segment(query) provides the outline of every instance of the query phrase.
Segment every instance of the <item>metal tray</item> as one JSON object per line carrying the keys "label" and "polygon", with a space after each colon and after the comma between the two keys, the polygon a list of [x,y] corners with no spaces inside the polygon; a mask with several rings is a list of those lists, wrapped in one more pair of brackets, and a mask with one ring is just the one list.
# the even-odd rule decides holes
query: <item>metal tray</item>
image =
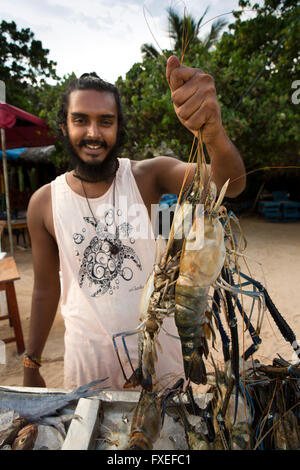
{"label": "metal tray", "polygon": [[[132,419],[134,411],[139,399],[140,393],[126,391],[128,392],[101,392],[101,396],[97,397],[101,400],[100,415],[100,421],[97,434],[95,438],[95,449],[100,450],[124,450],[128,447]],[[179,421],[166,414],[160,436],[153,446],[153,450],[188,450],[183,426]],[[195,400],[200,408],[205,408],[208,402],[211,398],[211,394],[196,395]],[[200,417],[190,415],[189,420],[191,424],[199,423]]]}

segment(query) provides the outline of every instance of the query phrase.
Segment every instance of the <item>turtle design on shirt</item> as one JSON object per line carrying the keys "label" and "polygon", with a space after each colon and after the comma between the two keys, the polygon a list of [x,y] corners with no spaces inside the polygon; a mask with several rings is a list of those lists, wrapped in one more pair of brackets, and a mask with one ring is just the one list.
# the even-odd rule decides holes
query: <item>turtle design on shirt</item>
{"label": "turtle design on shirt", "polygon": [[109,232],[107,225],[90,217],[84,217],[84,220],[94,226],[96,234],[85,249],[83,253],[83,257],[79,271],[79,286],[82,287],[85,279],[89,279],[90,285],[94,284],[98,289],[91,295],[94,297],[107,293],[113,294],[113,288],[118,287],[120,277],[127,281],[131,280],[133,276],[133,272],[131,268],[124,265],[125,260],[132,260],[138,268],[142,271],[142,266],[139,258],[133,248],[124,244],[120,238],[121,233],[126,239],[133,229],[131,225],[125,222],[116,226],[115,233]]}

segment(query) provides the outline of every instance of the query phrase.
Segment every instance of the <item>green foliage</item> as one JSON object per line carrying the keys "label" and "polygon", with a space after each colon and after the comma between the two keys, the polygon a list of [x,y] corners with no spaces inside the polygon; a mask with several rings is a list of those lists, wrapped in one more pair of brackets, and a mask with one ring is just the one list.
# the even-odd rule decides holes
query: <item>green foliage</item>
{"label": "green foliage", "polygon": [[[3,20],[0,24],[0,47],[1,51],[0,62],[0,79],[4,81],[6,85],[6,101],[11,104],[27,111],[44,119],[48,124],[52,132],[56,135],[58,134],[57,113],[60,105],[61,95],[65,89],[69,80],[74,77],[73,73],[69,76],[61,78],[58,77],[55,70],[56,63],[48,58],[49,50],[42,47],[41,41],[35,39],[34,34],[29,28],[18,30],[16,23]],[[66,168],[67,160],[61,144],[58,139],[55,145],[56,149],[53,157],[55,165],[62,169]],[[53,85],[47,83],[48,78],[57,82]]]}
{"label": "green foliage", "polygon": [[228,32],[224,33],[212,57],[212,73],[215,79],[222,110],[223,121],[229,135],[236,144],[243,156],[248,170],[265,166],[278,166],[295,165],[299,160],[299,126],[300,107],[292,103],[292,84],[300,75],[298,41],[300,30],[300,8],[296,1],[284,1],[266,0],[263,7],[252,6],[250,1],[240,1],[240,6],[257,9],[257,14],[253,19],[242,20],[240,14],[236,14],[237,19]]}
{"label": "green foliage", "polygon": [[160,152],[161,146],[165,151],[168,146],[178,155],[182,157],[186,154],[187,149],[186,144],[190,145],[191,141],[190,134],[179,122],[175,114],[170,97],[169,87],[165,78],[165,61],[162,55],[156,59],[146,58],[140,63],[134,64],[127,74],[124,81],[120,76],[116,84],[119,88],[122,99],[127,125],[128,140],[122,154],[137,160],[152,157]]}
{"label": "green foliage", "polygon": [[[299,138],[300,105],[292,104],[292,83],[300,79],[299,56],[300,9],[297,1],[266,0],[263,6],[256,5],[248,1],[240,1],[240,11],[235,13],[235,21],[223,35],[220,41],[215,44],[215,49],[208,49],[204,42],[198,41],[191,42],[184,57],[184,65],[197,67],[209,73],[214,77],[224,125],[230,137],[239,149],[249,171],[263,167],[296,165],[299,161]],[[161,152],[161,142],[165,143],[162,150],[170,148],[179,158],[187,160],[193,137],[177,120],[170,98],[170,93],[165,78],[165,62],[163,56],[157,57],[144,57],[143,61],[134,65],[127,74],[125,79],[119,78],[117,82],[123,99],[128,121],[128,141],[125,151],[132,158],[143,158],[156,155]],[[256,15],[241,16],[243,8],[256,10]],[[269,179],[268,171],[260,175]],[[168,57],[173,51],[164,51]],[[277,172],[269,172],[275,176]]]}
{"label": "green foliage", "polygon": [[76,78],[76,75],[73,73],[60,79],[59,79],[55,85],[50,85],[45,82],[41,84],[41,86],[36,88],[36,100],[38,104],[36,110],[36,114],[47,122],[53,134],[57,137],[55,145],[55,151],[53,155],[53,161],[57,167],[61,169],[61,171],[66,170],[68,166],[69,159],[65,152],[59,137],[58,113],[61,103],[62,96],[65,91],[70,80]]}
{"label": "green foliage", "polygon": [[0,24],[0,48],[1,52],[0,59],[0,79],[4,81],[6,85],[7,102],[15,106],[26,109],[26,111],[34,113],[36,104],[34,86],[42,82],[47,78],[58,79],[55,70],[56,63],[48,59],[49,50],[42,47],[42,43],[34,38],[34,34],[29,28],[18,30],[15,21],[9,22],[3,20]]}

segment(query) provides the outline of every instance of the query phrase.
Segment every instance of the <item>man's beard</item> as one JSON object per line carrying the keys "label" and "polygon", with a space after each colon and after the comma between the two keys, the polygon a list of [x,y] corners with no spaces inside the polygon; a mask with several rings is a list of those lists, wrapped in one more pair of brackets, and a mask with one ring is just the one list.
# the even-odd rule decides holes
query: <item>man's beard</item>
{"label": "man's beard", "polygon": [[[119,166],[119,162],[117,157],[119,149],[118,136],[115,144],[107,155],[103,162],[84,162],[79,156],[75,150],[71,142],[67,130],[63,140],[63,144],[70,157],[70,169],[74,169],[75,171],[74,175],[83,181],[94,182],[98,182],[107,180],[110,178],[115,176]],[[80,142],[80,146],[84,145],[84,142],[95,143],[100,143],[98,142],[86,139]],[[103,141],[102,143],[104,147],[108,145]]]}

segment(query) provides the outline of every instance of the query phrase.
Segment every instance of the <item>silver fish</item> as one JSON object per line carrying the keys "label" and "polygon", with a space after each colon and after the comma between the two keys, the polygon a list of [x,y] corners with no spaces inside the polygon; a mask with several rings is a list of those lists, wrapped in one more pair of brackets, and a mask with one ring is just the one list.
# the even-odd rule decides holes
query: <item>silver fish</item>
{"label": "silver fish", "polygon": [[[65,406],[70,402],[82,398],[88,398],[98,394],[99,392],[107,387],[100,388],[98,385],[108,379],[108,377],[104,379],[93,381],[85,385],[83,385],[71,392],[66,394],[60,393],[44,394],[36,393],[30,393],[30,397],[26,392],[21,393],[9,390],[3,387],[0,387],[0,411],[6,409],[13,410],[19,414],[19,416],[26,419],[32,423],[42,421],[44,417],[55,415],[57,411]],[[97,388],[91,390],[91,388],[97,386]]]}

